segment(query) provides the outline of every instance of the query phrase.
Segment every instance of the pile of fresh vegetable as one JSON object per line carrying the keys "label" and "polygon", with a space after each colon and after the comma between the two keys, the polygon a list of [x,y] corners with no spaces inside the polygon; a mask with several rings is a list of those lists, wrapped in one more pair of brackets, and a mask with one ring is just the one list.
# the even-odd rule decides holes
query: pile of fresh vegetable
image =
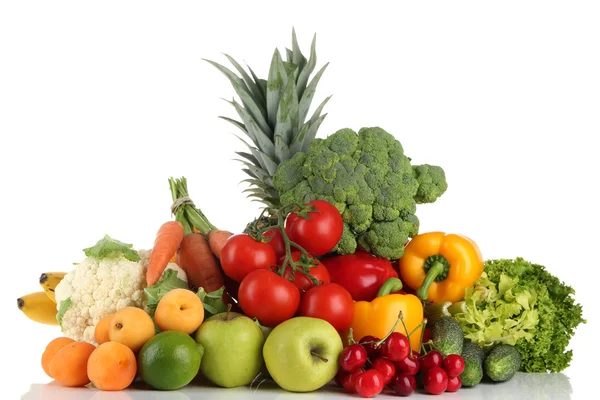
{"label": "pile of fresh vegetable", "polygon": [[317,62],[314,39],[308,59],[301,53],[294,33],[285,60],[276,49],[265,80],[227,56],[235,71],[209,60],[230,80],[239,99],[230,101],[240,119],[223,118],[243,132],[248,152],[238,151],[249,185],[248,196],[265,204],[261,214],[238,234],[216,228],[189,195],[187,179],[169,179],[173,218],[157,228],[152,249],[138,250],[107,235],[83,252],[85,256],[70,272],[47,272],[39,278],[43,291],[18,298],[18,308],[33,321],[60,326],[63,335],[49,343],[41,359],[45,373],[64,386],[92,385],[101,390],[123,390],[138,378],[154,389],[176,390],[200,377],[217,386],[236,387],[271,381],[287,391],[309,392],[335,382],[347,392],[370,398],[385,391],[406,397],[419,389],[431,394],[453,392],[485,382],[505,382],[519,372],[558,372],[568,367],[573,355],[567,346],[577,327],[584,322],[581,305],[574,302],[574,290],[540,266],[520,258],[485,261],[476,243],[465,235],[418,231],[417,204],[434,203],[448,188],[443,168],[428,164],[414,165],[395,136],[378,127],[342,129],[324,138],[316,138],[328,97],[309,115],[312,101],[326,65],[313,75]]}

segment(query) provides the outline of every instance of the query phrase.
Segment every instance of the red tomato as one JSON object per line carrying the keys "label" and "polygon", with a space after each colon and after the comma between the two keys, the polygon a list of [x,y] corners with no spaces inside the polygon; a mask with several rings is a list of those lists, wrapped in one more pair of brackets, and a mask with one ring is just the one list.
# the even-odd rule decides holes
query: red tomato
{"label": "red tomato", "polygon": [[339,332],[349,328],[352,324],[354,313],[354,309],[352,297],[346,289],[339,285],[334,283],[330,283],[317,286],[312,288],[305,293],[300,304],[299,315],[323,319],[330,323]]}
{"label": "red tomato", "polygon": [[265,238],[270,238],[267,244],[272,247],[275,252],[277,260],[286,255],[285,242],[279,228],[274,228],[266,231],[262,236],[267,237]]}
{"label": "red tomato", "polygon": [[221,265],[226,275],[238,282],[242,281],[246,275],[255,270],[260,269],[266,269],[275,264],[276,260],[275,252],[272,247],[265,243],[257,241],[247,234],[237,234],[230,237],[226,242],[222,249],[220,259]]}
{"label": "red tomato", "polygon": [[308,252],[320,256],[325,254],[334,249],[342,236],[343,230],[343,220],[341,215],[335,207],[329,202],[322,200],[315,200],[306,204],[311,205],[317,210],[308,213],[308,219],[305,218],[295,213],[290,213],[286,220],[285,227],[286,232],[290,240],[298,244]]}
{"label": "red tomato", "polygon": [[[301,272],[293,272],[291,267],[287,266],[285,270],[284,277],[293,283],[302,293],[307,291],[314,286],[313,281],[307,276]],[[318,259],[312,258],[312,265],[309,270],[311,275],[320,283],[330,283],[330,276],[327,269]],[[291,256],[293,261],[296,262],[300,261],[301,252],[299,251],[292,251]]]}
{"label": "red tomato", "polygon": [[274,326],[293,317],[297,311],[300,301],[300,293],[297,287],[286,279],[267,269],[261,269],[250,272],[244,279],[240,285],[238,292],[239,303],[245,315],[251,318],[257,318],[260,323],[265,326]]}

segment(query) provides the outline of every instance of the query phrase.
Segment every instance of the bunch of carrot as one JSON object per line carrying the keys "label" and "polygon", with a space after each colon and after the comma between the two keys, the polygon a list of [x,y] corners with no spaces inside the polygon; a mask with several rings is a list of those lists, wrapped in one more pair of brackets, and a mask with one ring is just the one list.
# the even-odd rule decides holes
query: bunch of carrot
{"label": "bunch of carrot", "polygon": [[224,284],[224,275],[219,263],[221,251],[225,243],[232,233],[227,231],[217,229],[194,204],[189,197],[186,178],[176,179],[170,178],[169,183],[174,203],[171,210],[175,217],[175,221],[167,221],[158,229],[150,258],[146,276],[148,286],[154,285],[160,278],[170,260],[175,257],[176,263],[186,272],[190,286],[197,288],[203,287],[206,292],[210,292],[220,289]]}

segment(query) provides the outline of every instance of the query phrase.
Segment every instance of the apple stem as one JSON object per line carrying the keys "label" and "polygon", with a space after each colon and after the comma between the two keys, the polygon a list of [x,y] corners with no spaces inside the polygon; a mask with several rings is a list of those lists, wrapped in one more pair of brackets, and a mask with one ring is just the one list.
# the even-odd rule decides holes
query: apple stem
{"label": "apple stem", "polygon": [[329,360],[321,355],[316,353],[312,351],[311,350],[310,354],[315,357],[325,362],[328,362]]}
{"label": "apple stem", "polygon": [[226,321],[229,321],[229,317],[232,307],[231,303],[230,302],[227,306]]}

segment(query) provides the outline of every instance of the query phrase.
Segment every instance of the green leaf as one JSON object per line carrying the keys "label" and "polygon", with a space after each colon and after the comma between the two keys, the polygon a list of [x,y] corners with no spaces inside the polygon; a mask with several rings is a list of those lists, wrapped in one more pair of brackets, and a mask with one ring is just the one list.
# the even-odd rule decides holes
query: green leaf
{"label": "green leaf", "polygon": [[266,98],[267,102],[267,115],[270,126],[276,126],[277,111],[279,106],[282,89],[287,85],[287,77],[286,70],[278,50],[275,50],[272,59],[267,84]]}
{"label": "green leaf", "polygon": [[299,72],[303,69],[307,61],[303,55],[298,44],[295,29],[292,29],[292,58],[287,60],[290,61],[297,65]]}
{"label": "green leaf", "polygon": [[72,304],[72,301],[70,297],[60,302],[58,311],[56,317],[57,320],[62,330],[62,322],[64,315],[68,310]]}
{"label": "green leaf", "polygon": [[288,62],[292,62],[293,58],[293,53],[291,49],[287,48],[286,49],[286,61]]}
{"label": "green leaf", "polygon": [[249,115],[251,115],[262,131],[271,133],[271,128],[267,123],[265,118],[266,116],[266,110],[263,108],[261,103],[257,103],[253,98],[250,90],[246,85],[244,81],[227,68],[215,62],[209,60],[205,60],[218,69],[228,77],[235,91],[241,100]]}
{"label": "green leaf", "polygon": [[295,91],[295,84],[293,80],[289,80],[284,92],[280,100],[280,104],[277,113],[277,122],[275,128],[275,145],[276,157],[280,162],[287,159],[279,157],[277,151],[277,137],[281,138],[286,145],[291,142],[298,125],[299,111],[299,106]]}
{"label": "green leaf", "polygon": [[153,316],[159,301],[160,301],[165,294],[172,290],[181,288],[188,289],[188,284],[177,276],[177,271],[173,269],[166,269],[160,279],[157,283],[144,289],[147,302],[147,306],[150,311],[150,315]]}
{"label": "green leaf", "polygon": [[316,136],[318,130],[321,124],[325,118],[326,118],[327,114],[325,114],[321,116],[309,126],[305,135],[303,139],[303,143],[302,150],[300,150],[304,152],[308,151],[308,148],[310,143]]}
{"label": "green leaf", "polygon": [[251,140],[254,142],[257,147],[270,156],[274,156],[274,147],[273,143],[269,137],[260,128],[257,124],[253,117],[242,107],[234,100],[228,103],[233,105],[244,124]]}
{"label": "green leaf", "polygon": [[315,34],[312,41],[311,46],[310,55],[308,61],[305,66],[299,74],[297,81],[297,88],[298,96],[300,99],[303,95],[307,86],[307,83],[311,74],[316,66],[317,61],[316,50],[316,34]]}
{"label": "green leaf", "polygon": [[326,97],[314,112],[310,120],[304,123],[301,128],[299,132],[295,135],[293,140],[289,147],[292,155],[298,152],[307,150],[311,140],[313,140],[315,137],[319,127],[322,121],[322,118],[316,126],[311,129],[311,134],[307,136],[307,133],[313,124],[317,122],[321,116],[320,114],[325,106],[332,96]]}
{"label": "green leaf", "polygon": [[276,157],[279,162],[282,162],[290,158],[289,156],[290,152],[289,153],[289,148],[282,137],[280,136],[276,136],[275,139],[275,147]]}
{"label": "green leaf", "polygon": [[261,93],[263,99],[266,99],[266,81],[263,79],[259,79],[252,69],[247,65],[248,70],[249,70],[252,77],[256,83],[257,86]]}
{"label": "green leaf", "polygon": [[137,262],[140,258],[138,252],[132,249],[133,245],[125,243],[112,238],[108,235],[106,235],[92,247],[84,249],[84,253],[87,257],[91,257],[99,259],[110,258],[118,258],[123,257],[130,261]]}
{"label": "green leaf", "polygon": [[242,123],[233,119],[226,117],[222,116],[218,117],[229,122],[240,129],[241,130],[251,139],[253,139],[252,138],[246,129],[245,125]]}
{"label": "green leaf", "polygon": [[306,89],[303,93],[299,105],[299,121],[305,122],[304,121],[307,115],[315,93],[317,85],[319,81],[326,69],[329,64],[328,62],[321,68],[313,78],[310,83]]}
{"label": "green leaf", "polygon": [[205,312],[205,320],[210,317],[223,312],[227,312],[227,307],[223,302],[222,298],[224,291],[224,287],[222,287],[215,291],[207,293],[204,288],[200,288],[197,293],[198,298],[199,297],[203,304]]}
{"label": "green leaf", "polygon": [[256,103],[259,104],[264,104],[265,100],[261,91],[258,85],[235,60],[230,55],[224,54],[235,68],[239,72],[247,86],[250,90]]}

